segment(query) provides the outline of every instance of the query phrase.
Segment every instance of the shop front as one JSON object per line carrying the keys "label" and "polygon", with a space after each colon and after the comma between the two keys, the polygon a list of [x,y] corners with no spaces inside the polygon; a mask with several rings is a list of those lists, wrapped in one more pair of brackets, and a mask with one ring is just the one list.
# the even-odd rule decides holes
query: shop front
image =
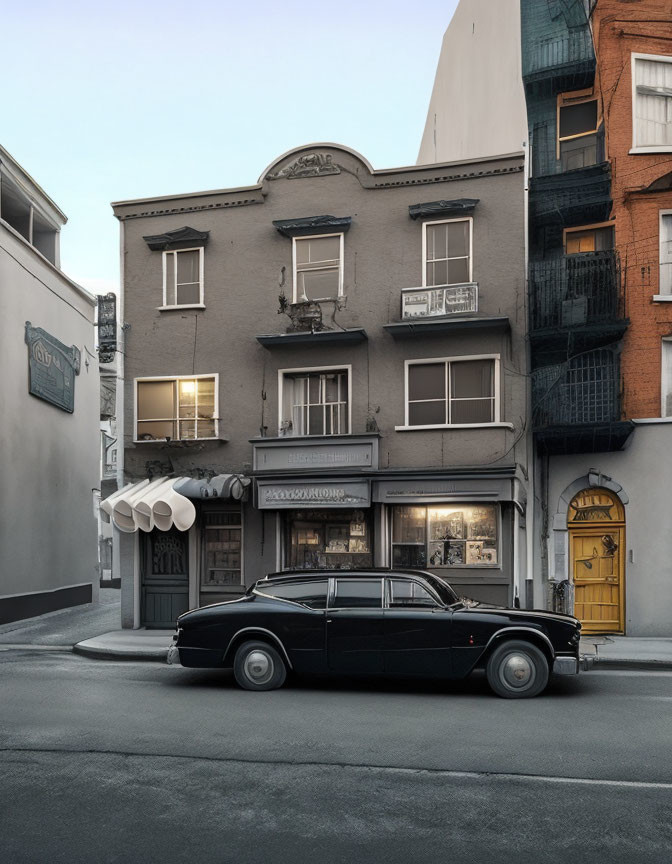
{"label": "shop front", "polygon": [[515,475],[515,468],[493,475],[486,472],[476,472],[471,476],[440,473],[379,479],[373,482],[372,498],[374,507],[381,507],[381,520],[387,527],[387,542],[380,553],[385,566],[426,569],[444,578],[452,584],[458,594],[484,602],[511,605],[520,601],[521,587],[520,563],[524,554],[524,523],[525,501],[521,481]]}

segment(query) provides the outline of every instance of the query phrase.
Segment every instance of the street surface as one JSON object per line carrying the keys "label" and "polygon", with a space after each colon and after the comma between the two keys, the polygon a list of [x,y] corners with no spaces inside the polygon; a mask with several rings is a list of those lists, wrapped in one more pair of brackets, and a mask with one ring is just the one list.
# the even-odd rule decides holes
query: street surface
{"label": "street surface", "polygon": [[471,862],[665,862],[672,862],[672,672],[589,672],[576,679],[559,679],[537,700],[506,701],[492,697],[482,676],[454,685],[305,681],[271,693],[249,693],[236,688],[229,673],[168,666],[91,660],[57,650],[0,647],[0,798],[3,862],[98,862],[280,862]]}

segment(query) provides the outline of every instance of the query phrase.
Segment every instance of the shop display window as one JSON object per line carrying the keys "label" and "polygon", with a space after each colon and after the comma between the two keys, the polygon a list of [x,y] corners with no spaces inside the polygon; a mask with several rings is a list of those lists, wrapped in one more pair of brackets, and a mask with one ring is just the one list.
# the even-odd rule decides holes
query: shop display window
{"label": "shop display window", "polygon": [[498,506],[490,504],[455,504],[430,507],[398,506],[393,509],[392,547],[392,567],[429,567],[433,568],[450,567],[490,567],[499,565],[498,546]]}
{"label": "shop display window", "polygon": [[296,511],[286,517],[286,567],[294,569],[353,569],[373,566],[373,541],[369,515],[362,510],[311,510],[307,511]]}
{"label": "shop display window", "polygon": [[204,565],[201,571],[201,591],[216,591],[225,586],[239,586],[242,581],[242,528],[240,511],[222,511],[204,513],[203,533],[204,537]]}

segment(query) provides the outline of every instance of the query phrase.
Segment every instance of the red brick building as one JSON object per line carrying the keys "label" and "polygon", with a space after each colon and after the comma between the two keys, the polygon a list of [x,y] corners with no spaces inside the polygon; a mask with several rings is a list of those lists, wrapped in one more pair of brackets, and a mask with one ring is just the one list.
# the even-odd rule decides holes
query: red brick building
{"label": "red brick building", "polygon": [[672,417],[672,2],[668,0],[641,0],[627,3],[622,0],[598,0],[592,16],[593,34],[597,64],[596,85],[601,98],[607,159],[611,162],[614,242],[620,256],[626,315],[631,321],[624,338],[621,362],[623,381],[623,412],[628,419]]}

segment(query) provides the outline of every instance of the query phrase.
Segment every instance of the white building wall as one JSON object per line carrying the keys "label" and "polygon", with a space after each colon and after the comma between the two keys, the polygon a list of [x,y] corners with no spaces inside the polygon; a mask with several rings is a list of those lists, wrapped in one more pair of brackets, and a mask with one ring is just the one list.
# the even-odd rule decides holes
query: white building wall
{"label": "white building wall", "polygon": [[461,0],[445,33],[417,164],[464,160],[519,151],[527,139],[527,125],[524,93],[521,76],[520,19],[519,0]]}
{"label": "white building wall", "polygon": [[[91,598],[98,599],[97,558],[97,528],[93,505],[93,490],[99,486],[99,398],[98,363],[94,345],[94,297],[75,285],[10,228],[0,222],[0,367],[3,373],[0,388],[0,439],[2,443],[2,483],[0,487],[0,603],[10,595],[33,595],[51,593],[63,588],[91,584]],[[81,353],[81,372],[75,379],[75,409],[72,415],[29,393],[28,347],[25,342],[25,321],[48,332],[64,344],[77,346]]]}
{"label": "white building wall", "polygon": [[[672,485],[672,461],[669,456],[672,439],[672,422],[637,421],[635,431],[624,451],[551,457],[549,461],[549,531],[548,544],[550,576],[558,581],[568,578],[570,567],[567,540],[567,510],[573,495],[591,485],[606,487],[617,493],[625,505],[625,563],[625,633],[629,636],[672,637],[672,533],[669,529],[669,502]],[[660,481],[652,484],[654,476]]]}

